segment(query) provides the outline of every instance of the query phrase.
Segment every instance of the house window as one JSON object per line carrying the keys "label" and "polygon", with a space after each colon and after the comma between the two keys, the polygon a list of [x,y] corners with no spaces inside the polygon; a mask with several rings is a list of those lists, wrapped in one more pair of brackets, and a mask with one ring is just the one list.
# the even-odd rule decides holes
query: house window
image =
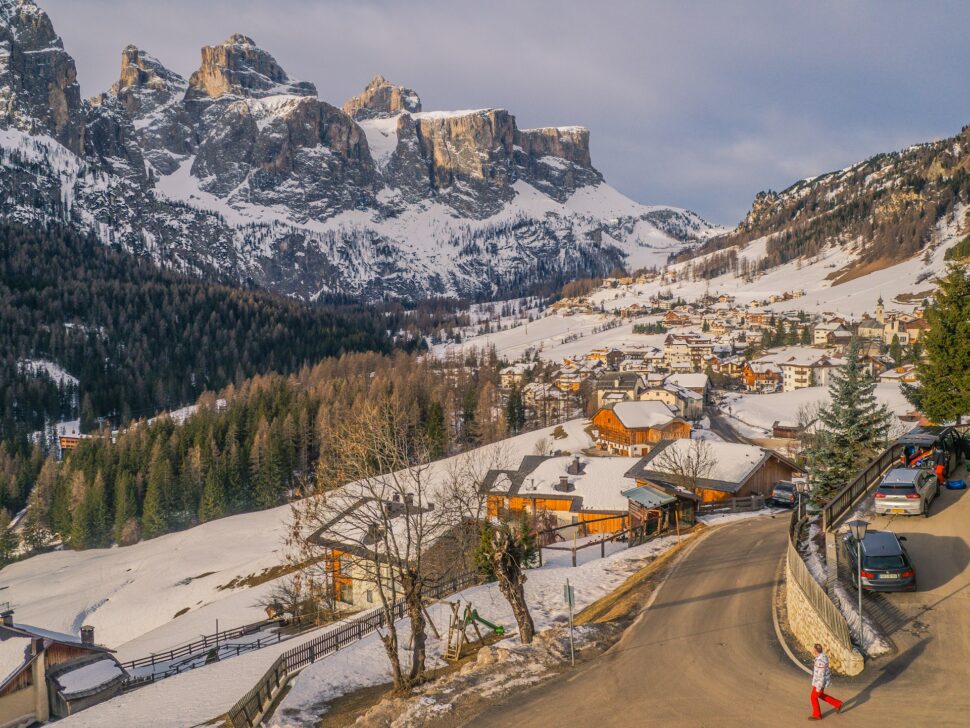
{"label": "house window", "polygon": [[366,595],[366,599],[367,603],[373,603],[373,591],[371,590],[367,590]]}

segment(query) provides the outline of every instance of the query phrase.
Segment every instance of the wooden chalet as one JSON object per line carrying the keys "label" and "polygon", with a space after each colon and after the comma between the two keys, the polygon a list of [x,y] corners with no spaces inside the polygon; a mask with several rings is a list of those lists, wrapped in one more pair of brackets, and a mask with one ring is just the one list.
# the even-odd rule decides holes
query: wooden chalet
{"label": "wooden chalet", "polygon": [[0,629],[0,728],[10,728],[44,722],[52,718],[65,717],[110,698],[118,693],[127,674],[109,649],[95,644],[93,627],[82,627],[80,638],[13,622],[13,610],[3,611]]}
{"label": "wooden chalet", "polygon": [[593,415],[592,422],[596,432],[596,448],[619,455],[637,457],[649,451],[655,444],[664,440],[687,439],[691,437],[692,427],[688,422],[674,413],[668,405],[661,401],[648,401],[622,402],[610,408],[602,408]]}
{"label": "wooden chalet", "polygon": [[[660,443],[626,473],[640,486],[650,486],[667,491],[688,491],[699,497],[702,503],[753,495],[769,496],[775,484],[804,474],[796,464],[774,451],[757,446],[722,442],[706,442],[710,465],[695,477],[689,477],[683,472],[677,472],[676,462],[684,462],[688,448],[694,447],[693,441],[677,440]],[[668,448],[674,449],[665,455]]]}

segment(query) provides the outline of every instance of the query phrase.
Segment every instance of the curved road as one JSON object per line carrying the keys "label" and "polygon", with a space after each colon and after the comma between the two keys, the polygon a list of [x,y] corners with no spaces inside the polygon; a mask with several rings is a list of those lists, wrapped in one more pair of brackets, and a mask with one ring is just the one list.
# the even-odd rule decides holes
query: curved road
{"label": "curved road", "polygon": [[[599,728],[642,726],[784,726],[806,723],[809,713],[810,676],[791,663],[776,639],[771,613],[772,587],[785,546],[787,516],[741,522],[714,529],[688,552],[659,590],[653,603],[606,654],[575,671],[523,693],[513,694],[466,725],[507,727],[588,726]],[[966,549],[949,540],[934,544],[930,536],[908,539],[917,566],[939,555],[943,567],[928,569],[927,590],[911,595],[889,595],[898,618],[893,638],[899,649],[895,654],[876,660],[856,679],[834,677],[830,692],[847,702],[842,715],[825,714],[839,726],[953,726],[970,724],[970,594]],[[906,526],[967,532],[970,498],[947,492],[933,519],[912,519]]]}

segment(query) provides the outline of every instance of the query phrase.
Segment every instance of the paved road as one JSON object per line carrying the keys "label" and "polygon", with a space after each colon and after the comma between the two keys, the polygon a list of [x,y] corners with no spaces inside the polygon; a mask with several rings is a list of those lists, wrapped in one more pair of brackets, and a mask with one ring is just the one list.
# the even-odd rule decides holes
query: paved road
{"label": "paved road", "polygon": [[[786,658],[775,636],[770,609],[773,582],[785,542],[787,517],[735,523],[712,531],[681,562],[658,593],[655,601],[609,652],[560,681],[511,696],[471,722],[472,726],[513,726],[520,728],[575,725],[602,728],[641,726],[781,726],[804,724],[809,713],[809,677]],[[920,615],[927,628],[894,635],[900,652],[872,664],[858,679],[835,679],[831,692],[847,702],[845,713],[829,717],[839,726],[931,725],[935,728],[970,724],[970,603],[966,547],[915,535],[916,527],[950,529],[970,523],[970,498],[950,493],[940,506],[939,519],[914,519],[911,546],[927,591],[912,596],[913,607],[931,607]],[[941,566],[926,568],[936,558]]]}
{"label": "paved road", "polygon": [[705,408],[705,413],[708,417],[710,422],[710,429],[725,441],[735,443],[749,444],[750,441],[735,431],[726,421],[715,406],[710,405]]}

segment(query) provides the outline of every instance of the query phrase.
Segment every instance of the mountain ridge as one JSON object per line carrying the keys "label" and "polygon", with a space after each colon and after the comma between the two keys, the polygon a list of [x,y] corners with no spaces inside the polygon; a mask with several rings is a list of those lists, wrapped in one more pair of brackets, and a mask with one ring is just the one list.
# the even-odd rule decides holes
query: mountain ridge
{"label": "mountain ridge", "polygon": [[[135,45],[123,49],[119,79],[109,90],[87,101],[80,98],[76,70],[47,16],[32,0],[1,0],[0,41],[9,51],[0,57],[0,90],[12,100],[0,114],[0,189],[9,195],[12,220],[65,222],[169,266],[219,274],[303,299],[334,295],[419,298],[445,295],[484,298],[515,294],[580,275],[601,275],[616,267],[662,264],[671,253],[704,239],[716,229],[688,210],[638,205],[607,186],[589,155],[589,131],[578,126],[519,130],[514,115],[501,108],[458,112],[424,111],[417,92],[376,76],[364,91],[340,107],[317,98],[314,84],[292,79],[268,52],[242,33],[202,49],[199,67],[187,80]],[[58,61],[49,75],[34,77],[20,59],[41,51]],[[50,109],[41,104],[43,87],[52,85],[63,100]],[[74,155],[65,158],[54,144]]]}

